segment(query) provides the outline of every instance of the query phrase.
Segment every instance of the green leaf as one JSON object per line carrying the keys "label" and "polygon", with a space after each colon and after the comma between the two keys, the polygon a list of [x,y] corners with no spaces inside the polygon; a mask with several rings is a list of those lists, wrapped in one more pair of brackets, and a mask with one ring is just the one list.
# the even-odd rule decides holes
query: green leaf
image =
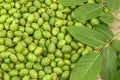
{"label": "green leaf", "polygon": [[120,70],[116,72],[112,79],[113,80],[120,80]]}
{"label": "green leaf", "polygon": [[114,16],[110,13],[106,13],[100,17],[100,20],[104,23],[108,25],[111,25],[109,24],[113,23],[114,19]]}
{"label": "green leaf", "polygon": [[100,75],[101,73],[101,76],[102,80],[111,80],[114,74],[115,72],[116,74],[117,68],[117,57],[115,51],[112,47],[108,46],[110,47],[105,48],[102,54],[102,58],[103,62],[102,67]]}
{"label": "green leaf", "polygon": [[112,11],[116,10],[120,8],[120,0],[103,0],[106,7]]}
{"label": "green leaf", "polygon": [[72,6],[79,5],[87,1],[88,0],[58,0],[58,2],[65,6]]}
{"label": "green leaf", "polygon": [[76,66],[73,70],[70,77],[70,80],[96,80],[97,74],[99,73],[102,63],[102,59],[100,55],[101,54],[96,53],[92,53],[94,52],[90,53],[80,58],[76,65]]}
{"label": "green leaf", "polygon": [[120,70],[120,51],[118,51],[117,60],[117,65]]}
{"label": "green leaf", "polygon": [[118,41],[117,39],[113,41],[111,45],[116,51],[116,52],[120,51],[120,41]]}
{"label": "green leaf", "polygon": [[109,27],[103,24],[101,24],[93,26],[93,29],[101,33],[106,36],[107,39],[112,39],[114,36],[113,32],[111,31]]}
{"label": "green leaf", "polygon": [[82,42],[83,43],[93,47],[99,47],[103,45],[104,43],[105,45],[106,40],[107,42],[106,36],[105,36],[99,32],[91,29],[90,28],[82,27],[75,26],[73,27],[69,27],[68,30],[71,35],[76,39]]}
{"label": "green leaf", "polygon": [[100,16],[103,12],[103,6],[100,5],[95,3],[90,3],[82,5],[80,7],[75,10],[75,19],[80,21],[83,22],[88,20],[92,18]]}

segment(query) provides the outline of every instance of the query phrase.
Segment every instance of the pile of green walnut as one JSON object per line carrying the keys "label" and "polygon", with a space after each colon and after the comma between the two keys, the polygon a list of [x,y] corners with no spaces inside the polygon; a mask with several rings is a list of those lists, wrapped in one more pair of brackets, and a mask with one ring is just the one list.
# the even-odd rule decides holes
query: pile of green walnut
{"label": "pile of green walnut", "polygon": [[[84,25],[74,19],[74,10],[77,6],[70,7],[66,7],[60,4],[55,0],[0,0],[0,80],[59,80],[69,80],[70,73],[75,66],[76,62],[77,62],[81,55],[87,54],[89,52],[93,50],[91,47],[84,45],[78,41],[73,38],[68,32],[66,28],[74,25],[79,26]],[[91,23],[85,23],[86,26],[91,27]]]}

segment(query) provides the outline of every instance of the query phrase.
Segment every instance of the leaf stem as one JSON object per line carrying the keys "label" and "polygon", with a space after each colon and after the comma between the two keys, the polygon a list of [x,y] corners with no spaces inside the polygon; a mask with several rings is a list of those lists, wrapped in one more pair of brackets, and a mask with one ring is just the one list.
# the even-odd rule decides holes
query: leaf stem
{"label": "leaf stem", "polygon": [[118,16],[113,12],[110,13],[114,16],[114,18],[120,22],[120,20],[119,16]]}
{"label": "leaf stem", "polygon": [[108,10],[114,17],[114,18],[120,22],[120,20],[119,16],[116,15],[113,11],[106,7],[106,6],[103,1],[99,1],[101,2],[98,4],[102,4],[102,6]]}
{"label": "leaf stem", "polygon": [[[107,43],[99,48],[98,51],[100,54],[103,52],[104,48],[108,47],[120,34],[120,32],[118,32],[111,40],[107,41]],[[110,12],[114,17],[114,18],[120,22],[120,20],[119,16],[116,15],[112,10],[108,9],[106,5],[105,5],[103,1],[100,1],[99,4],[100,4]]]}
{"label": "leaf stem", "polygon": [[117,38],[120,34],[120,32],[118,32],[112,39],[111,41],[110,39],[110,43]]}
{"label": "leaf stem", "polygon": [[104,45],[98,49],[98,51],[101,55],[104,49],[105,48],[109,46],[120,34],[120,32],[118,32],[115,36]]}

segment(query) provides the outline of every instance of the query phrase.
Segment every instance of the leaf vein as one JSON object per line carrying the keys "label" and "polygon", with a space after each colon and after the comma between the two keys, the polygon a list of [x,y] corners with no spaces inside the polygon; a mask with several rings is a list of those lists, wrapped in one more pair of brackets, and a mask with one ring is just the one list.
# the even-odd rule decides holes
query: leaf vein
{"label": "leaf vein", "polygon": [[90,64],[87,70],[86,68],[86,71],[83,75],[81,79],[82,80],[86,74],[87,74],[89,70],[98,58],[99,58],[100,54],[94,59],[94,60],[91,64],[91,66]]}

